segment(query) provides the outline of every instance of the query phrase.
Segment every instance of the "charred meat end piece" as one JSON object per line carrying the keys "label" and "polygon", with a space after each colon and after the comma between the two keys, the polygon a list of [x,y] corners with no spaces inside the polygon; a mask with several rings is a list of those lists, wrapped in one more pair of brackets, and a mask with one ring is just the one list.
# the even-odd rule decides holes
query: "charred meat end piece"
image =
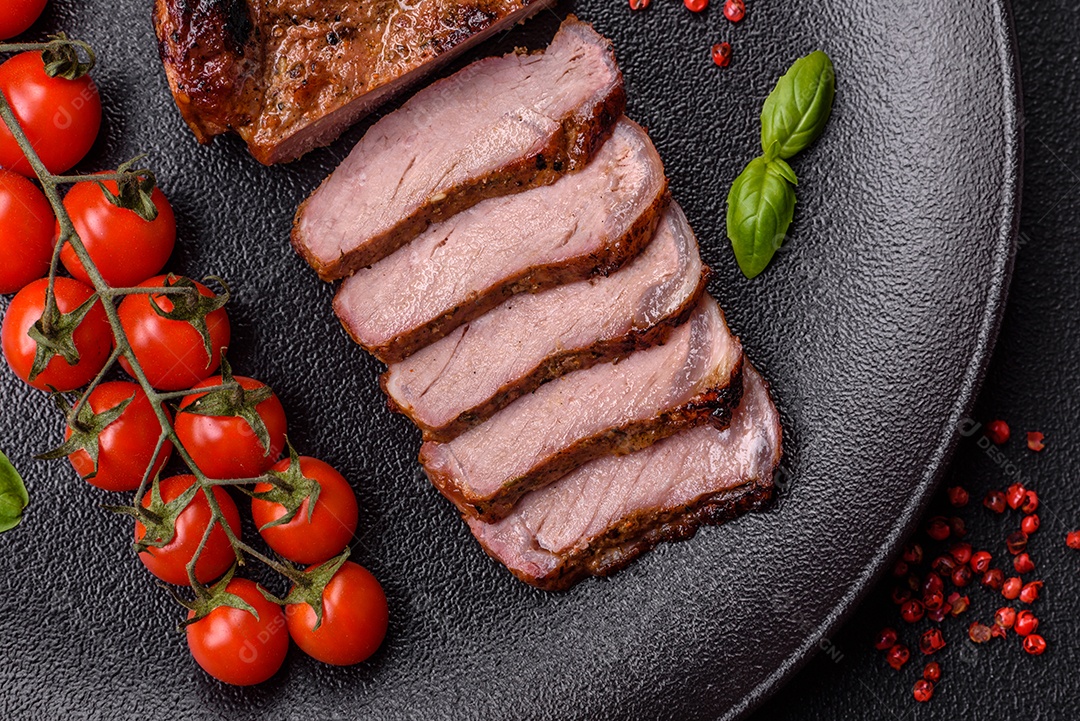
{"label": "charred meat end piece", "polygon": [[588,25],[570,17],[543,54],[513,54],[478,61],[420,91],[404,105],[372,126],[348,157],[298,210],[292,237],[294,247],[324,279],[340,278],[382,259],[422,232],[430,223],[444,220],[482,200],[552,183],[562,174],[584,166],[607,138],[626,105],[622,80],[610,43]]}
{"label": "charred meat end piece", "polygon": [[581,467],[549,487],[527,494],[509,516],[494,524],[466,517],[471,531],[489,555],[526,583],[548,590],[565,589],[586,575],[604,576],[619,569],[660,542],[690,538],[701,524],[717,524],[766,504],[773,495],[773,475],[781,457],[781,426],[764,381],[754,368],[747,366],[744,371],[744,395],[726,431],[708,425],[686,430],[634,454],[601,458]]}
{"label": "charred meat end piece", "polygon": [[420,0],[410,5],[393,0],[259,0],[155,0],[154,23],[161,57],[174,98],[186,122],[201,142],[226,132],[239,133],[256,159],[266,164],[290,161],[335,139],[341,132],[379,105],[482,40],[510,27],[551,4],[551,0]]}
{"label": "charred meat end piece", "polygon": [[464,513],[492,522],[508,514],[520,497],[530,490],[552,483],[582,464],[604,455],[633,452],[686,428],[707,423],[725,426],[741,395],[741,345],[727,327],[721,310],[712,298],[705,295],[689,321],[674,331],[666,344],[631,354],[617,363],[605,363],[554,379],[448,443],[424,442],[419,457],[432,483]]}
{"label": "charred meat end piece", "polygon": [[368,351],[387,363],[401,360],[519,293],[536,291],[615,271],[645,248],[667,203],[667,182],[660,159],[645,131],[625,117],[585,170],[564,176],[556,183],[510,196],[490,199],[429,228],[420,237],[373,266],[359,271],[343,283],[334,301],[336,313],[351,336]]}
{"label": "charred meat end piece", "polygon": [[486,314],[456,329],[449,335],[388,368],[381,381],[392,408],[410,417],[424,432],[425,440],[449,441],[548,380],[647,348],[666,340],[673,328],[686,320],[704,291],[707,270],[699,255],[696,239],[682,210],[673,202],[662,218],[652,240],[641,255],[612,275],[581,281],[534,294],[517,295]]}

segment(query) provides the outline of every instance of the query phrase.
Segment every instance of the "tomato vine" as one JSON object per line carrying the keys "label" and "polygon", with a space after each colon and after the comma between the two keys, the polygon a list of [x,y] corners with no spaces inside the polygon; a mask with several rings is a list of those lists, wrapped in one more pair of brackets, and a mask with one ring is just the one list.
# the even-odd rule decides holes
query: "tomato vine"
{"label": "tomato vine", "polygon": [[[78,355],[69,335],[80,320],[79,309],[65,314],[58,311],[54,289],[62,249],[69,247],[83,267],[95,294],[85,305],[100,301],[112,332],[114,348],[104,366],[64,413],[69,426],[76,429],[91,392],[104,381],[109,371],[121,360],[149,401],[161,429],[152,458],[156,459],[168,441],[193,477],[212,513],[195,553],[186,565],[187,577],[196,595],[196,602],[179,601],[190,608],[197,606],[215,607],[206,602],[215,592],[197,580],[194,570],[216,526],[224,531],[238,565],[243,565],[247,556],[256,559],[283,575],[297,588],[306,589],[313,610],[321,619],[322,609],[319,600],[324,587],[349,554],[348,546],[337,557],[304,572],[286,561],[277,561],[244,542],[227,521],[213,488],[220,486],[285,485],[284,474],[272,471],[252,478],[226,479],[209,477],[200,469],[176,432],[165,403],[179,401],[193,390],[159,391],[151,383],[130,344],[120,318],[117,303],[129,295],[169,296],[179,305],[198,307],[206,301],[194,283],[128,287],[114,287],[106,282],[76,230],[60,194],[60,187],[88,182],[115,181],[119,192],[113,195],[101,186],[113,203],[122,203],[149,221],[155,208],[150,199],[156,180],[151,170],[138,167],[140,156],[120,166],[116,172],[86,175],[63,175],[50,172],[33,147],[4,94],[0,92],[0,116],[26,158],[58,220],[59,233],[50,261],[44,312],[31,333],[39,345],[33,375],[57,355]],[[40,43],[0,43],[0,53],[41,51],[50,75],[74,79],[88,74],[97,60],[89,44],[59,35]],[[148,491],[157,489],[158,479],[151,461],[142,478],[132,506],[118,509],[147,524],[162,520],[140,502]],[[199,384],[198,394],[243,392],[239,385],[227,372],[219,385]],[[159,316],[168,317],[167,312],[151,302]],[[195,328],[205,315],[190,321]],[[228,299],[228,287],[218,279],[213,279],[223,286]],[[142,545],[156,545],[144,539]],[[187,504],[195,496],[188,493]]]}

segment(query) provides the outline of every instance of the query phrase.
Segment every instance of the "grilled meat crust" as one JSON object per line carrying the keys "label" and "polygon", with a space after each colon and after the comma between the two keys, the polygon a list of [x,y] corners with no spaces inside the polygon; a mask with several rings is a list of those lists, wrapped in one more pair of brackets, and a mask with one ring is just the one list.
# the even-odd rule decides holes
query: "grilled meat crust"
{"label": "grilled meat crust", "polygon": [[486,522],[495,522],[506,516],[521,498],[532,489],[546,486],[592,459],[607,455],[625,455],[645,448],[684,429],[708,423],[722,430],[729,425],[733,410],[739,405],[743,390],[742,375],[743,361],[740,356],[729,377],[694,397],[690,402],[646,420],[631,423],[579,441],[562,449],[531,469],[526,477],[507,482],[495,497],[475,496],[462,487],[452,475],[440,471],[425,460],[428,443],[421,446],[420,461],[429,479],[442,494],[454,503],[465,516],[478,518]]}
{"label": "grilled meat crust", "polygon": [[[541,577],[532,576],[515,568],[508,568],[520,580],[542,590],[561,591],[568,589],[586,576],[607,576],[624,568],[639,556],[661,543],[682,541],[693,537],[702,525],[721,525],[746,513],[766,509],[774,499],[775,487],[772,477],[756,478],[746,486],[703,496],[691,504],[673,509],[653,509],[630,516],[592,542],[587,548],[578,550],[566,557],[554,573]],[[496,560],[501,560],[485,547],[485,552]]]}
{"label": "grilled meat crust", "polygon": [[408,11],[396,0],[155,0],[153,17],[161,58],[175,99],[183,117],[201,143],[226,132],[236,132],[245,140],[253,156],[265,165],[293,160],[314,148],[327,144],[378,104],[499,29],[518,22],[550,4],[553,0],[420,0]]}
{"label": "grilled meat crust", "polygon": [[343,326],[352,339],[377,358],[387,364],[400,361],[420,349],[445,336],[463,324],[482,315],[518,293],[533,293],[567,283],[612,273],[637,256],[649,242],[670,200],[665,177],[663,189],[620,238],[614,239],[600,252],[565,263],[528,267],[496,286],[475,294],[471,301],[460,304],[430,322],[381,345],[368,345],[355,335],[346,322],[342,320]]}
{"label": "grilled meat crust", "polygon": [[532,392],[548,381],[574,371],[589,368],[597,364],[622,358],[635,351],[647,349],[666,342],[673,329],[687,321],[697,306],[705,290],[710,271],[707,267],[702,273],[697,289],[674,314],[648,328],[633,329],[624,336],[596,344],[588,348],[568,350],[548,357],[531,372],[503,386],[490,399],[463,412],[451,422],[439,427],[429,426],[394,402],[387,390],[388,372],[380,375],[380,385],[387,396],[387,405],[391,411],[407,415],[422,430],[424,441],[447,442],[488,418],[520,397]]}

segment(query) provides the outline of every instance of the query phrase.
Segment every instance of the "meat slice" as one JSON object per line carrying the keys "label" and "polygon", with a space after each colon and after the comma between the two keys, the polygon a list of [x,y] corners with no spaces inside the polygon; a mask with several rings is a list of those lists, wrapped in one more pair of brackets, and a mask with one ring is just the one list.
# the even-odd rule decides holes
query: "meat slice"
{"label": "meat slice", "polygon": [[482,200],[552,183],[562,174],[583,167],[603,143],[626,106],[622,80],[610,43],[587,25],[570,16],[543,54],[515,54],[481,60],[422,90],[400,108],[375,124],[339,167],[298,210],[292,238],[294,247],[325,280],[339,278],[382,259],[420,233],[430,222],[443,220]]}
{"label": "meat slice", "polygon": [[707,269],[700,259],[696,239],[681,209],[673,202],[664,214],[654,236],[642,254],[614,274],[515,297],[399,363],[392,364],[381,380],[392,408],[409,416],[423,431],[426,440],[448,441],[550,379],[663,342],[674,327],[685,321],[704,291]]}
{"label": "meat slice", "polygon": [[690,538],[700,525],[721,523],[747,511],[763,507],[773,495],[773,475],[781,456],[781,429],[778,413],[770,398],[767,384],[749,364],[744,371],[744,395],[726,431],[707,425],[684,431],[634,454],[604,457],[581,467],[554,484],[526,495],[509,515],[496,524],[465,518],[472,532],[488,554],[525,582],[547,590],[565,589],[586,575],[608,575],[661,542]]}
{"label": "meat slice", "polygon": [[155,0],[153,18],[161,57],[173,96],[184,118],[200,142],[230,131],[241,135],[255,158],[265,164],[289,161],[330,142],[344,130],[380,104],[477,43],[551,5],[552,0],[417,0],[411,4],[390,0]]}
{"label": "meat slice", "polygon": [[717,303],[706,295],[688,322],[674,331],[666,344],[632,354],[618,363],[605,363],[554,379],[448,443],[424,442],[419,457],[431,482],[465,513],[491,522],[507,514],[518,499],[529,490],[549,484],[585,462],[606,454],[632,452],[688,427],[711,421],[725,426],[741,393],[741,345],[728,329]]}
{"label": "meat slice", "polygon": [[387,363],[398,361],[521,292],[531,292],[612,272],[637,255],[650,239],[668,199],[662,162],[647,135],[639,126],[624,117],[596,157],[583,171],[563,176],[557,183],[510,196],[490,199],[430,228],[414,241],[369,268],[359,271],[343,283],[334,301],[335,310],[350,335],[367,350]]}

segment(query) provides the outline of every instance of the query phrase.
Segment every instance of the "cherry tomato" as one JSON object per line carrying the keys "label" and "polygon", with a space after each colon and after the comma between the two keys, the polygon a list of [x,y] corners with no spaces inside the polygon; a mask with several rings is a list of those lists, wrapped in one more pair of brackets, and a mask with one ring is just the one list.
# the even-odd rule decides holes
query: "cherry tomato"
{"label": "cherry tomato", "polygon": [[[186,627],[186,634],[190,652],[198,664],[214,678],[233,685],[242,686],[257,684],[267,680],[277,672],[283,664],[290,643],[282,608],[265,598],[255,582],[241,578],[232,578],[226,586],[225,591],[241,598],[256,610],[257,616],[246,610],[219,605],[202,618]],[[196,612],[190,611],[187,618],[192,618]]]}
{"label": "cherry tomato", "polygon": [[[286,507],[280,504],[256,498],[252,498],[252,516],[263,538],[272,549],[285,558],[297,563],[318,564],[328,560],[343,550],[352,538],[358,522],[358,508],[355,494],[345,478],[327,463],[311,457],[299,457],[300,469],[303,476],[318,481],[320,489],[309,523],[308,519],[309,499],[304,499],[292,521],[263,529],[286,514]],[[270,470],[285,472],[290,466],[290,459],[284,459]],[[266,493],[274,487],[268,483],[259,483],[254,488],[255,493]]]}
{"label": "cherry tomato", "polygon": [[[269,453],[266,452],[248,421],[238,416],[210,416],[180,411],[174,426],[178,436],[200,470],[211,478],[233,479],[255,477],[269,469],[280,456],[284,448],[287,425],[283,407],[276,395],[272,394],[254,407],[255,411],[266,426],[270,440]],[[267,387],[262,382],[242,376],[235,376],[234,380],[244,389],[249,391]],[[220,384],[222,379],[215,377],[204,380],[193,387],[192,391]],[[194,393],[183,398],[181,409],[205,394]]]}
{"label": "cherry tomato", "polygon": [[[220,365],[222,349],[228,345],[231,335],[229,320],[224,308],[216,309],[205,317],[210,337],[211,356],[207,356],[202,337],[190,322],[168,319],[160,316],[151,304],[149,294],[135,294],[124,298],[119,307],[119,316],[131,348],[153,387],[164,390],[181,390],[189,388],[214,373]],[[162,310],[169,312],[174,307],[167,295],[154,293],[153,298]],[[167,276],[155,276],[138,285],[142,287],[161,287]],[[195,282],[201,295],[209,297],[214,295],[205,285]],[[126,359],[121,358],[120,363],[130,375],[132,370]]]}
{"label": "cherry tomato", "polygon": [[[94,472],[94,463],[87,451],[79,450],[68,456],[73,468],[91,485],[107,491],[133,491],[138,488],[147,469],[153,460],[151,476],[160,472],[170,457],[173,447],[169,440],[165,440],[155,460],[153,456],[161,430],[159,423],[148,398],[139,386],[131,382],[116,381],[99,384],[91,393],[87,401],[89,408],[96,414],[105,412],[131,399],[118,418],[107,425],[98,435],[98,454],[97,473],[91,477]],[[65,432],[65,439],[72,437],[70,425]]]}
{"label": "cherry tomato", "polygon": [[[159,548],[151,547],[138,554],[140,560],[159,579],[177,585],[190,585],[185,566],[193,557],[210,521],[212,513],[204,492],[200,490],[185,509],[175,517],[175,535],[169,543]],[[235,556],[224,529],[219,525],[214,528],[196,565],[196,578],[201,583],[207,583],[223,575],[234,562]],[[241,532],[239,512],[235,503],[224,488],[219,486],[213,488],[213,493],[229,526],[238,538]],[[160,480],[161,499],[167,503],[177,498],[196,481],[193,475],[180,475]],[[135,539],[139,542],[146,534],[146,527],[136,520]],[[142,507],[149,508],[151,504],[151,492],[147,491],[142,500]]]}
{"label": "cherry tomato", "polygon": [[[113,287],[129,287],[137,285],[158,273],[164,266],[174,248],[176,236],[176,225],[174,213],[164,194],[156,186],[150,196],[159,213],[154,221],[147,221],[131,210],[114,205],[94,182],[85,182],[74,185],[63,201],[77,233],[105,281]],[[61,261],[69,273],[77,279],[90,283],[89,278],[70,243],[61,250]],[[117,183],[108,179],[102,183],[114,194],[118,193]],[[58,223],[55,235],[59,234]]]}
{"label": "cherry tomato", "polygon": [[285,612],[290,635],[305,653],[321,662],[341,666],[356,664],[370,657],[381,645],[388,627],[388,606],[382,587],[372,574],[360,565],[346,560],[327,585],[323,593],[323,622],[317,630],[313,630],[317,620],[316,612],[305,603],[287,605]]}
{"label": "cherry tomato", "polygon": [[4,0],[4,7],[0,11],[0,40],[6,40],[14,37],[24,32],[31,27],[41,14],[46,4],[46,0]]}
{"label": "cherry tomato", "polygon": [[0,266],[0,294],[15,293],[31,282],[47,275],[52,253],[54,217],[51,207],[44,195],[35,185],[21,175],[0,169],[0,257],[4,258]]}
{"label": "cherry tomato", "polygon": [[[49,172],[56,174],[65,172],[83,159],[94,143],[100,127],[102,108],[97,88],[88,75],[74,80],[47,76],[41,52],[25,52],[10,58],[0,66],[0,86],[23,130]],[[35,174],[5,124],[0,123],[0,166],[29,177]]]}
{"label": "cherry tomato", "polygon": [[[8,364],[19,377],[35,388],[47,390],[51,387],[61,391],[71,391],[88,384],[105,365],[113,348],[113,337],[101,302],[96,302],[73,333],[74,345],[79,354],[78,362],[70,366],[62,356],[53,356],[44,369],[34,380],[29,380],[37,346],[36,341],[28,335],[28,330],[42,317],[49,280],[44,278],[30,283],[14,296],[5,314],[1,331],[3,352]],[[54,291],[58,309],[63,313],[73,311],[94,294],[91,288],[75,280],[60,277],[55,280]]]}

